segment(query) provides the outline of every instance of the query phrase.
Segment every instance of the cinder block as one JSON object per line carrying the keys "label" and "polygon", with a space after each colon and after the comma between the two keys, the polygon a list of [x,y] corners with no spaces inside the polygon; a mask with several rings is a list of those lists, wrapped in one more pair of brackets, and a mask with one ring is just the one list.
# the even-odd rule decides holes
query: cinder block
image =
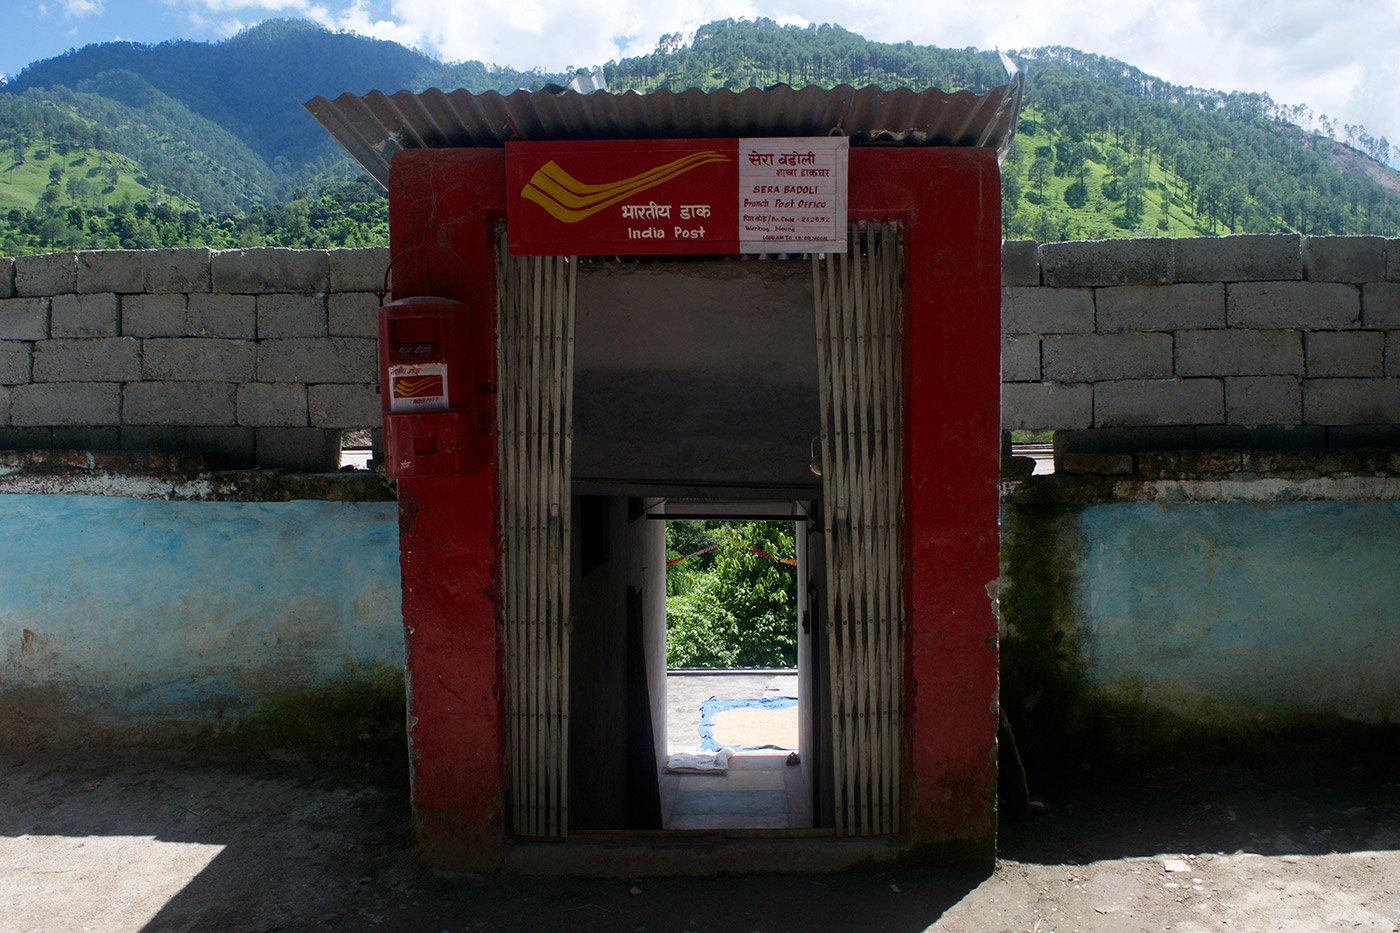
{"label": "cinder block", "polygon": [[259,467],[304,472],[323,472],[338,470],[340,451],[340,431],[315,428],[285,428],[269,427],[257,429],[257,462]]}
{"label": "cinder block", "polygon": [[1176,334],[1175,371],[1178,376],[1243,376],[1288,374],[1301,375],[1304,371],[1303,343],[1300,332],[1280,330],[1232,330],[1181,331]]}
{"label": "cinder block", "polygon": [[329,292],[377,292],[384,288],[385,274],[390,261],[389,250],[383,246],[363,248],[346,248],[330,250],[328,255],[329,275]]}
{"label": "cinder block", "polygon": [[256,365],[255,346],[247,341],[204,338],[151,338],[144,341],[141,371],[146,380],[244,382],[253,379]]}
{"label": "cinder block", "polygon": [[1216,237],[1183,238],[1174,241],[1175,265],[1174,279],[1178,282],[1288,281],[1303,279],[1303,265],[1299,235],[1293,234],[1266,234]]}
{"label": "cinder block", "polygon": [[186,443],[188,451],[204,454],[212,466],[219,469],[246,469],[256,466],[256,437],[254,428],[237,426],[192,426],[186,429]]}
{"label": "cinder block", "polygon": [[120,428],[116,426],[76,426],[74,427],[54,427],[51,437],[51,448],[57,450],[92,451],[120,450]]}
{"label": "cinder block", "polygon": [[[1400,238],[1392,238],[1387,240],[1386,245],[1387,271],[1387,279],[1392,282],[1400,282]],[[3,277],[0,277],[0,288],[3,288]]]}
{"label": "cinder block", "polygon": [[88,339],[64,339],[35,342],[33,354],[33,381],[38,382],[123,382],[140,378],[140,345],[136,339],[125,337]]}
{"label": "cinder block", "polygon": [[342,383],[373,383],[377,381],[377,341],[361,338],[327,337],[323,338],[294,338],[263,340],[257,344],[257,382]]}
{"label": "cinder block", "polygon": [[323,293],[329,289],[329,256],[325,250],[297,250],[281,248],[259,248],[255,249],[218,251],[211,255],[211,265],[213,292],[252,294],[280,292],[307,293]]}
{"label": "cinder block", "polygon": [[256,297],[251,295],[234,295],[193,293],[189,295],[185,333],[192,336],[252,339],[256,336]]}
{"label": "cinder block", "polygon": [[157,452],[179,452],[186,450],[186,428],[182,426],[127,426],[120,427],[120,444],[122,450]]}
{"label": "cinder block", "polygon": [[383,419],[379,394],[374,385],[358,385],[330,384],[326,385],[313,385],[308,388],[308,407],[311,424],[318,427],[333,428],[361,428],[381,424]]}
{"label": "cinder block", "polygon": [[9,424],[11,404],[11,390],[9,386],[5,385],[0,385],[0,426],[6,426]]}
{"label": "cinder block", "polygon": [[[1333,426],[1326,428],[1326,446],[1330,449],[1393,449],[1400,448],[1400,424],[1381,424],[1379,425],[1355,425]],[[1396,459],[1400,459],[1400,454],[1395,454]]]}
{"label": "cinder block", "polygon": [[250,383],[238,387],[237,400],[237,419],[239,424],[254,427],[304,427],[308,425],[307,397],[307,387],[301,384],[281,383]]}
{"label": "cinder block", "polygon": [[1122,333],[1118,334],[1053,335],[1042,338],[1042,372],[1047,380],[1066,383],[1093,382],[1099,380],[1147,378],[1172,375],[1172,335],[1162,333]]}
{"label": "cinder block", "polygon": [[17,341],[2,341],[0,345],[0,384],[19,384],[31,381],[31,355],[32,343]]}
{"label": "cinder block", "polygon": [[47,427],[5,427],[0,429],[0,450],[26,451],[33,450],[45,450],[50,448],[52,437],[52,429]]}
{"label": "cinder block", "polygon": [[1256,451],[1313,450],[1323,447],[1326,441],[1326,429],[1320,426],[1243,425],[1233,424],[1220,426],[1214,425],[1196,427],[1197,442],[1200,448],[1240,451],[1241,469],[1245,472],[1276,474],[1281,471],[1266,466],[1273,458],[1252,453]]}
{"label": "cinder block", "polygon": [[1400,283],[1367,283],[1362,286],[1362,319],[1365,326],[1383,328],[1400,327]]}
{"label": "cinder block", "polygon": [[206,248],[149,249],[142,252],[145,286],[144,290],[153,293],[208,293],[211,287],[211,250]]}
{"label": "cinder block", "polygon": [[1078,475],[1131,475],[1135,470],[1134,457],[1127,453],[1065,453],[1056,463],[1056,472]]}
{"label": "cinder block", "polygon": [[1367,425],[1400,422],[1400,379],[1389,378],[1385,379],[1308,379],[1303,382],[1303,404],[1304,420],[1311,424],[1334,425]]}
{"label": "cinder block", "polygon": [[1385,334],[1379,331],[1327,332],[1309,332],[1306,338],[1306,372],[1309,377],[1378,377],[1384,374]]}
{"label": "cinder block", "polygon": [[1092,387],[1086,384],[1064,385],[1041,383],[1003,383],[1001,391],[1002,430],[1055,430],[1089,427],[1092,419]]}
{"label": "cinder block", "polygon": [[1094,384],[1094,425],[1102,427],[1124,427],[1215,424],[1224,422],[1224,392],[1222,379],[1157,379],[1106,381]]}
{"label": "cinder block", "polygon": [[1094,329],[1093,290],[1084,288],[1010,287],[1002,289],[1002,329],[1004,333],[1091,333]]}
{"label": "cinder block", "polygon": [[1032,240],[1004,241],[1002,245],[1002,283],[1003,287],[1020,286],[1040,286],[1039,262],[1037,254],[1038,244]]}
{"label": "cinder block", "polygon": [[1041,377],[1039,338],[1035,335],[1005,335],[1002,339],[1001,364],[1001,379],[1006,382],[1039,381]]}
{"label": "cinder block", "polygon": [[134,293],[146,291],[144,270],[143,251],[129,250],[92,250],[77,253],[77,291],[81,293]]}
{"label": "cinder block", "polygon": [[39,383],[17,386],[12,389],[11,423],[16,426],[96,426],[121,424],[121,385],[117,383],[87,383]]}
{"label": "cinder block", "polygon": [[259,295],[256,300],[257,316],[257,334],[259,338],[319,337],[327,334],[327,309],[325,295],[279,294]]}
{"label": "cinder block", "polygon": [[1385,240],[1378,236],[1316,236],[1303,239],[1302,247],[1305,275],[1310,281],[1355,283],[1383,281],[1386,277]]}
{"label": "cinder block", "polygon": [[1289,282],[1231,284],[1227,289],[1227,320],[1231,327],[1260,328],[1333,329],[1356,326],[1360,324],[1360,293],[1357,286],[1335,283]]}
{"label": "cinder block", "polygon": [[1173,268],[1172,240],[1163,238],[1151,238],[1053,243],[1040,246],[1038,251],[1042,283],[1053,287],[1088,286],[1151,285],[1167,284],[1171,281]]}
{"label": "cinder block", "polygon": [[328,332],[334,336],[344,336],[377,338],[378,332],[379,302],[377,295],[363,292],[349,292],[329,295],[327,299]]}
{"label": "cinder block", "polygon": [[1086,430],[1059,431],[1055,434],[1054,443],[1057,460],[1068,453],[1104,452],[1122,452],[1135,453],[1153,451],[1167,451],[1190,450],[1195,446],[1195,427],[1135,427],[1131,428],[1098,428]]}
{"label": "cinder block", "polygon": [[54,253],[15,257],[15,287],[17,295],[28,297],[42,297],[77,292],[77,262],[76,253],[65,253]]}
{"label": "cinder block", "polygon": [[46,298],[13,298],[0,300],[0,339],[13,340],[40,340],[48,337],[50,301]]}
{"label": "cinder block", "polygon": [[1225,379],[1226,421],[1234,425],[1271,425],[1288,426],[1301,424],[1302,418],[1302,403],[1301,380],[1293,376],[1245,376]]}
{"label": "cinder block", "polygon": [[120,311],[119,297],[112,292],[54,296],[51,303],[50,320],[50,335],[56,338],[86,338],[115,337],[119,334]]}
{"label": "cinder block", "polygon": [[14,298],[14,278],[15,260],[10,257],[0,257],[0,299]]}
{"label": "cinder block", "polygon": [[172,337],[183,336],[186,332],[187,295],[181,294],[140,294],[122,296],[120,300],[121,308],[121,331],[123,335],[141,337]]}
{"label": "cinder block", "polygon": [[121,422],[133,425],[182,425],[191,426],[234,425],[236,412],[234,384],[219,382],[184,382],[174,383],[132,382],[125,387]]}
{"label": "cinder block", "polygon": [[1400,331],[1391,331],[1386,333],[1386,351],[1385,370],[1387,376],[1400,377]]}
{"label": "cinder block", "polygon": [[1186,284],[1151,287],[1147,286],[1131,286],[1097,289],[1095,294],[1096,326],[1099,332],[1143,331],[1166,331],[1187,328],[1195,329],[1224,327],[1226,323],[1225,302],[1225,287],[1221,284]]}

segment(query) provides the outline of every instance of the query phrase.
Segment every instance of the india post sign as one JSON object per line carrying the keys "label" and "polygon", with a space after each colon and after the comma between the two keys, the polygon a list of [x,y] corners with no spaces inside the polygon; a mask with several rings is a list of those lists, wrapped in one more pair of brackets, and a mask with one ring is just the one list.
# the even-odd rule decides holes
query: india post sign
{"label": "india post sign", "polygon": [[841,137],[769,138],[544,142],[507,142],[508,246],[514,255],[552,255],[820,252],[844,252],[846,245],[848,139]]}

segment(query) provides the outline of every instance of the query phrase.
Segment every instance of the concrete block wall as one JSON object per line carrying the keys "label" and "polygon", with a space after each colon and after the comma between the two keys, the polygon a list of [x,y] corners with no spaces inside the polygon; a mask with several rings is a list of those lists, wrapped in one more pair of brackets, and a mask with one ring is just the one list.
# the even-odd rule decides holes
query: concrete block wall
{"label": "concrete block wall", "polygon": [[387,250],[179,249],[64,253],[0,259],[0,449],[68,448],[190,451],[206,454],[214,466],[230,468],[336,469],[342,429],[378,427],[381,415],[377,393],[377,296],[388,260]]}
{"label": "concrete block wall", "polygon": [[1004,267],[1002,396],[1004,429],[1062,430],[1080,447],[1393,446],[1400,444],[1400,238],[1256,235],[1213,238],[1005,244]]}
{"label": "concrete block wall", "polygon": [[[1008,242],[1004,248],[1002,390],[1004,429],[1057,430],[1069,449],[1232,447],[1400,446],[1400,238],[1264,236],[1053,243]],[[95,251],[0,259],[0,449],[66,448],[193,451],[207,454],[217,467],[335,468],[340,430],[378,426],[376,298],[388,260],[387,250],[181,250]]]}

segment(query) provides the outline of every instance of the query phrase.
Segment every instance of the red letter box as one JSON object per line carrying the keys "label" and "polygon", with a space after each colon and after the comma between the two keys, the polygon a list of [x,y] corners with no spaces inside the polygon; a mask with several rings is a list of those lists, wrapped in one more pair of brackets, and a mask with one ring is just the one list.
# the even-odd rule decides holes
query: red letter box
{"label": "red letter box", "polygon": [[381,401],[383,406],[386,474],[391,479],[470,472],[478,469],[478,425],[473,394],[475,377],[468,370],[467,309],[462,303],[444,298],[418,297],[397,300],[380,308],[379,328]]}

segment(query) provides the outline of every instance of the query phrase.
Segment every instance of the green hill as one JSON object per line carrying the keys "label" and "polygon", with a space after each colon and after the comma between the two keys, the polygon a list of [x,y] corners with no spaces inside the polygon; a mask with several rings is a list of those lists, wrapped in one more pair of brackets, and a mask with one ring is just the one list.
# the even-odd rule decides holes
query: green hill
{"label": "green hill", "polygon": [[[442,64],[412,49],[292,20],[275,20],[221,42],[103,43],[30,65],[0,89],[0,131],[12,152],[0,152],[0,251],[23,252],[62,247],[207,244],[350,245],[384,241],[383,194],[340,152],[300,105],[314,95],[435,87],[504,91],[568,82],[565,73],[504,69],[473,62]],[[1171,85],[1114,59],[1052,46],[1013,54],[1029,71],[1021,130],[1003,167],[1006,235],[1039,239],[1289,231],[1311,234],[1400,234],[1400,174],[1382,163],[1393,151],[1387,141],[1360,134],[1364,153],[1290,124],[1297,114],[1260,94],[1228,93]],[[763,20],[707,23],[690,40],[662,35],[653,53],[604,64],[603,72],[614,91],[845,83],[983,90],[1007,80],[998,55],[977,50],[872,42],[836,25],[790,27]]]}

